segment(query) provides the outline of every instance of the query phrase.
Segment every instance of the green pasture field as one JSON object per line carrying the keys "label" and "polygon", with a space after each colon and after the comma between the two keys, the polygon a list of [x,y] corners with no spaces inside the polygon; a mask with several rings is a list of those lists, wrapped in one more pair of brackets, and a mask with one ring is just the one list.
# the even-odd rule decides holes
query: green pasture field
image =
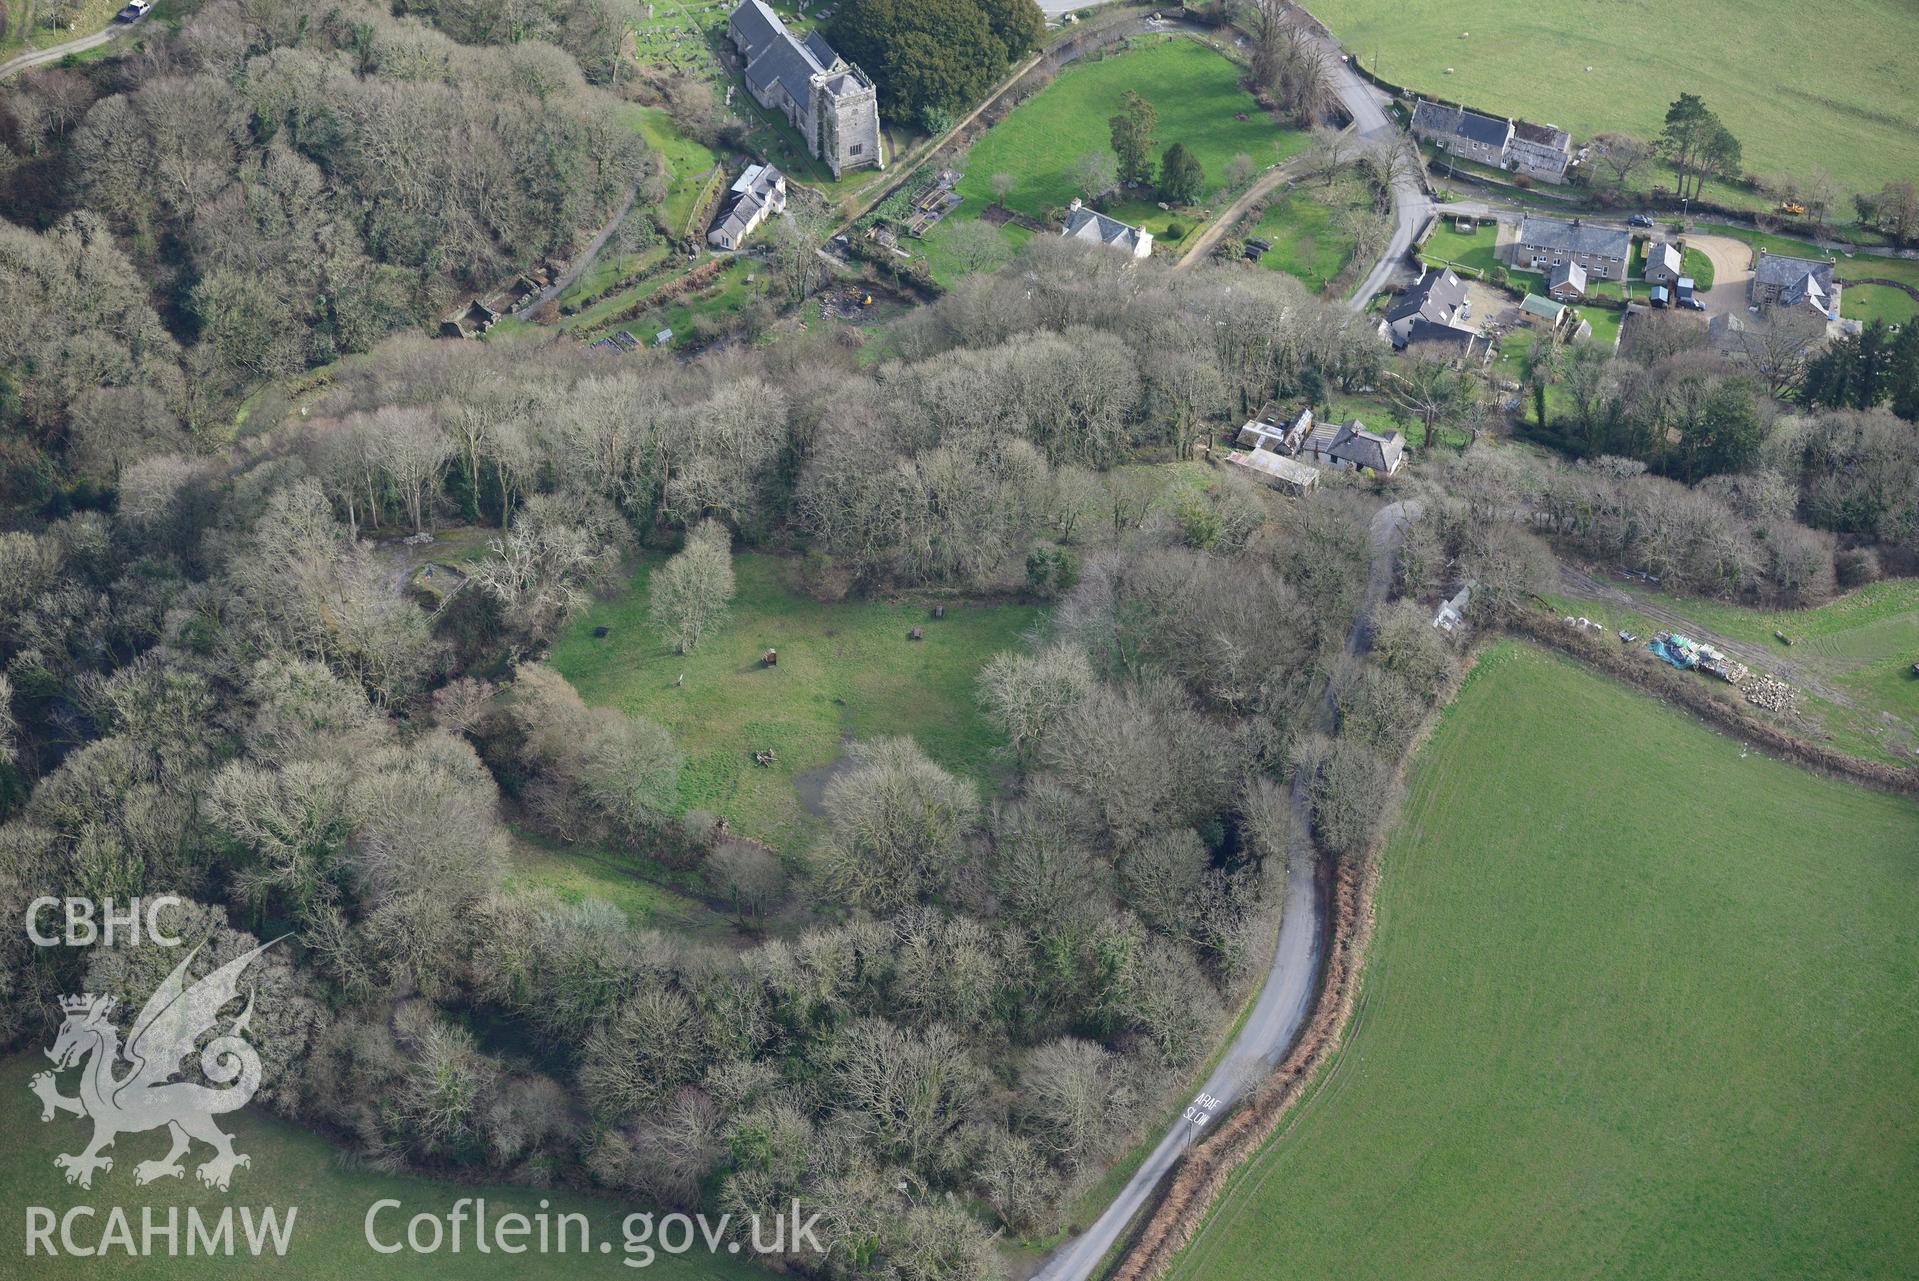
{"label": "green pasture field", "polygon": [[[990,792],[1000,764],[1000,738],[977,711],[976,674],[995,653],[1019,647],[1039,620],[1039,610],[1020,605],[948,600],[945,618],[932,619],[927,597],[827,604],[805,597],[793,584],[797,561],[746,552],[734,557],[738,590],[729,621],[688,656],[677,655],[647,618],[646,581],[663,556],[642,556],[627,590],[587,611],[555,644],[551,661],[589,703],[612,705],[663,724],[688,757],[681,781],[681,805],[726,817],[737,831],[796,853],[819,834],[822,823],[802,805],[795,776],[825,770],[841,753],[843,737],[911,736],[943,766],[969,776]],[[778,756],[772,767],[756,767],[752,753],[771,748]],[[769,647],[778,651],[777,666],[762,667],[760,657]],[[915,626],[923,628],[923,641],[907,639]],[[612,629],[604,639],[592,636],[599,625]]]}
{"label": "green pasture field", "polygon": [[[1919,750],[1919,677],[1911,665],[1919,660],[1919,579],[1891,579],[1864,587],[1817,608],[1802,610],[1760,610],[1715,600],[1663,593],[1633,583],[1628,589],[1723,637],[1776,649],[1778,654],[1818,675],[1848,701],[1844,705],[1815,696],[1805,697],[1805,710],[1839,747],[1859,755],[1911,764]],[[1567,597],[1548,597],[1559,608],[1569,607],[1609,626],[1648,634],[1653,625],[1631,608]],[[1794,642],[1787,647],[1774,634],[1781,631]]]}
{"label": "green pasture field", "polygon": [[1839,1278],[1907,1276],[1919,1243],[1919,1035],[1919,805],[1769,759],[1638,692],[1536,648],[1505,641],[1491,647],[1414,761],[1405,809],[1386,847],[1363,998],[1345,1046],[1277,1136],[1234,1177],[1172,1274],[1179,1281],[1377,1277],[1487,1281],[1546,1277]]}
{"label": "green pasture field", "polygon": [[[956,221],[973,218],[996,201],[991,179],[1004,172],[1015,180],[1005,202],[1009,209],[1033,217],[1063,207],[1080,194],[1071,176],[1075,164],[1088,152],[1111,152],[1109,119],[1121,109],[1128,88],[1152,102],[1157,112],[1154,160],[1174,142],[1181,142],[1199,159],[1206,176],[1202,206],[1223,184],[1225,170],[1235,155],[1246,154],[1262,169],[1301,152],[1309,142],[1306,133],[1281,125],[1263,111],[1242,85],[1243,69],[1221,54],[1185,37],[1155,37],[1134,41],[1130,49],[1093,61],[1068,64],[1054,81],[989,130],[971,147],[957,190],[965,201],[928,236],[927,252],[936,275],[954,265],[941,257],[937,243]],[[1175,221],[1191,233],[1199,221],[1191,212],[1159,210],[1155,193],[1141,190],[1107,210],[1112,217],[1147,230],[1172,247],[1166,232]]]}
{"label": "green pasture field", "polygon": [[1580,140],[1608,130],[1655,138],[1668,106],[1682,91],[1698,94],[1743,143],[1746,172],[1803,178],[1822,167],[1847,191],[1876,191],[1883,182],[1919,173],[1919,138],[1908,109],[1919,74],[1919,9],[1904,0],[1854,0],[1806,5],[1795,0],[1698,0],[1679,8],[1647,0],[1602,4],[1540,4],[1532,0],[1484,0],[1469,7],[1405,4],[1398,0],[1326,0],[1312,9],[1367,69],[1410,89],[1568,129]]}
{"label": "green pasture field", "polygon": [[[209,1190],[199,1184],[191,1167],[206,1158],[207,1149],[196,1143],[184,1179],[134,1185],[134,1165],[165,1155],[165,1131],[121,1135],[112,1150],[114,1168],[96,1175],[91,1190],[69,1185],[53,1163],[55,1154],[81,1151],[91,1128],[67,1114],[43,1124],[27,1080],[49,1064],[35,1051],[0,1060],[0,1099],[9,1156],[0,1167],[0,1197],[9,1209],[0,1275],[21,1281],[56,1281],[107,1276],[123,1281],[419,1281],[452,1277],[489,1281],[610,1281],[635,1276],[677,1281],[754,1281],[768,1275],[740,1257],[708,1254],[702,1244],[681,1257],[659,1252],[646,1269],[624,1267],[624,1217],[651,1207],[562,1191],[454,1183],[356,1168],[326,1138],[274,1117],[258,1105],[219,1119],[251,1164],[236,1171],[229,1192]],[[404,1237],[408,1218],[425,1211],[443,1218],[462,1198],[485,1198],[489,1222],[507,1213],[584,1213],[590,1226],[589,1251],[579,1251],[577,1230],[570,1230],[568,1253],[477,1253],[468,1227],[462,1252],[377,1254],[367,1243],[365,1218],[376,1201],[398,1200],[375,1220],[376,1238],[386,1245]],[[111,1207],[123,1208],[138,1242],[145,1206],[163,1226],[168,1208],[179,1209],[181,1254],[168,1257],[164,1238],[154,1238],[158,1254],[130,1258],[121,1248],[95,1258],[26,1256],[25,1206],[63,1214],[77,1206],[94,1206],[96,1216],[75,1218],[76,1245],[98,1244]],[[185,1255],[186,1212],[191,1205],[210,1223],[225,1209],[235,1210],[234,1237],[244,1241],[237,1208],[297,1210],[285,1257]],[[62,1092],[72,1093],[76,1074],[67,1073]]]}

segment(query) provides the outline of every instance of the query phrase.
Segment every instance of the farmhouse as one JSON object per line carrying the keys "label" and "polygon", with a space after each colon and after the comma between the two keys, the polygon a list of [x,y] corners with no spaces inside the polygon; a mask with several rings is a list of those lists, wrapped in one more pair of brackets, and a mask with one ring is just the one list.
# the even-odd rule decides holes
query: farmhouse
{"label": "farmhouse", "polygon": [[1411,342],[1415,325],[1457,327],[1470,336],[1474,332],[1462,324],[1471,311],[1465,284],[1451,269],[1430,266],[1416,283],[1391,302],[1380,325],[1380,333],[1391,341],[1395,349],[1403,349]]}
{"label": "farmhouse", "polygon": [[744,62],[747,89],[762,106],[782,113],[801,134],[811,154],[825,162],[836,179],[847,169],[883,165],[875,85],[862,73],[845,62],[818,31],[796,39],[763,0],[742,0],[729,19],[728,36]]}
{"label": "farmhouse", "polygon": [[1522,220],[1510,252],[1514,265],[1538,271],[1573,263],[1584,268],[1585,273],[1598,280],[1624,280],[1630,253],[1630,238],[1627,231],[1586,223],[1578,219],[1565,221],[1527,216]]}
{"label": "farmhouse", "polygon": [[746,237],[768,217],[782,213],[786,208],[787,194],[785,178],[777,168],[768,164],[753,164],[748,167],[730,188],[731,196],[720,217],[708,231],[707,239],[716,249],[733,250],[740,248]]}
{"label": "farmhouse", "polygon": [[1508,152],[1515,169],[1524,175],[1554,183],[1563,183],[1572,160],[1571,136],[1568,132],[1550,125],[1537,125],[1515,120]]}
{"label": "farmhouse", "polygon": [[1678,246],[1665,242],[1647,245],[1644,279],[1649,285],[1662,286],[1674,286],[1682,274],[1682,255]]}
{"label": "farmhouse", "polygon": [[1495,167],[1504,167],[1513,130],[1512,121],[1482,115],[1466,109],[1422,101],[1416,104],[1411,124],[1412,131],[1416,137],[1434,142],[1449,154]]}
{"label": "farmhouse", "polygon": [[1553,299],[1564,302],[1579,301],[1584,297],[1588,282],[1588,273],[1582,265],[1573,261],[1565,261],[1554,266],[1547,276],[1547,293]]}
{"label": "farmhouse", "polygon": [[1762,249],[1749,285],[1749,302],[1762,308],[1784,307],[1788,308],[1807,307],[1829,318],[1837,317],[1839,309],[1839,287],[1833,277],[1833,263],[1827,260],[1806,259],[1768,253]]}
{"label": "farmhouse", "polygon": [[1084,206],[1076,197],[1069,206],[1062,233],[1065,238],[1121,249],[1135,258],[1145,258],[1151,253],[1152,234],[1114,219]]}
{"label": "farmhouse", "polygon": [[1366,429],[1361,422],[1355,420],[1341,425],[1317,424],[1303,442],[1305,455],[1314,462],[1339,470],[1366,471],[1385,476],[1392,476],[1404,461],[1404,438],[1396,431],[1377,433]]}

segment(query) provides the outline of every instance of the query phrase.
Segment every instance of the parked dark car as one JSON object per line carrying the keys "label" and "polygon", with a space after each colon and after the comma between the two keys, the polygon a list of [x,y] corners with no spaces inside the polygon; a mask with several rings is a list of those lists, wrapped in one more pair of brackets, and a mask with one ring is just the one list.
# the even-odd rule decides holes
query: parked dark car
{"label": "parked dark car", "polygon": [[149,11],[152,6],[152,0],[132,0],[116,14],[114,21],[129,24],[135,22]]}
{"label": "parked dark car", "polygon": [[1651,229],[1655,224],[1653,219],[1649,214],[1639,213],[1628,217],[1628,223],[1630,227]]}
{"label": "parked dark car", "polygon": [[1693,310],[1703,312],[1706,310],[1706,306],[1700,299],[1696,297],[1688,297],[1680,300],[1680,305]]}

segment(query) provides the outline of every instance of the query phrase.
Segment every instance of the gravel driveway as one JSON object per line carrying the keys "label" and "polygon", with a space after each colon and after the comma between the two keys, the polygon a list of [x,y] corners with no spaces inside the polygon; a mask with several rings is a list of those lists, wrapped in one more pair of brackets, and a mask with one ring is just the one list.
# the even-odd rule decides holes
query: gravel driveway
{"label": "gravel driveway", "polygon": [[1687,246],[1701,251],[1711,260],[1714,270],[1714,283],[1711,289],[1697,295],[1706,303],[1709,313],[1742,312],[1747,305],[1747,287],[1752,274],[1749,264],[1751,252],[1746,244],[1730,237],[1711,235],[1692,235],[1685,238]]}

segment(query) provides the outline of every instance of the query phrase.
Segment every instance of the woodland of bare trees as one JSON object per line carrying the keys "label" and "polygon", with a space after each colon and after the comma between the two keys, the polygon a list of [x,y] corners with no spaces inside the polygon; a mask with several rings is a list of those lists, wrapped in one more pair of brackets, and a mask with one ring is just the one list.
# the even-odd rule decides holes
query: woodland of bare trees
{"label": "woodland of bare trees", "polygon": [[[683,360],[649,350],[613,358],[549,333],[487,343],[433,342],[417,332],[446,296],[572,242],[655,164],[597,85],[612,8],[590,3],[325,11],[211,0],[173,34],[89,71],[31,76],[7,97],[0,286],[0,911],[16,920],[36,895],[178,895],[200,972],[282,932],[256,1017],[268,1102],[379,1166],[595,1188],[666,1207],[768,1214],[797,1196],[821,1215],[829,1257],[791,1261],[823,1277],[970,1281],[1002,1274],[994,1235],[1048,1236],[1205,1058],[1265,961],[1299,793],[1318,849],[1357,858],[1393,811],[1397,763],[1459,661],[1420,605],[1403,600],[1373,619],[1370,657],[1347,655],[1381,481],[1336,474],[1298,503],[1202,464],[1164,474],[1263,406],[1378,394],[1426,438],[1402,486],[1426,500],[1407,537],[1396,588],[1421,600],[1475,577],[1480,618],[1526,607],[1562,552],[1646,568],[1681,588],[1746,599],[1810,601],[1919,555],[1910,425],[1871,407],[1803,415],[1676,340],[1617,358],[1547,350],[1526,391],[1561,390],[1563,408],[1532,433],[1576,462],[1500,444],[1483,382],[1389,358],[1372,322],[1274,272],[1174,271],[1042,237],[870,338],[822,326]],[[546,660],[560,631],[627,575],[638,548],[667,558],[649,603],[674,644],[692,651],[727,607],[735,547],[779,552],[822,599],[905,588],[1025,594],[1050,606],[1041,634],[984,665],[976,696],[1005,748],[989,789],[899,736],[853,744],[816,843],[776,849],[686,806],[687,754],[662,725],[584,699]],[[534,840],[623,861],[726,914],[714,932],[637,925],[604,901],[573,902],[506,877],[517,844]],[[42,1036],[58,994],[142,983],[169,961],[142,948],[36,950],[0,932],[0,1043]],[[492,537],[451,596],[418,597],[391,543],[448,521]],[[1267,87],[1311,107],[1311,49],[1274,27]],[[796,232],[775,254],[784,280],[819,267]],[[351,351],[323,380],[286,378]]]}
{"label": "woodland of bare trees", "polygon": [[[35,381],[33,401],[6,415],[46,440],[73,425],[95,437],[88,469],[111,475],[126,447],[105,435],[145,437],[212,427],[259,383],[364,350],[394,330],[424,325],[461,291],[491,289],[546,255],[567,257],[577,234],[597,226],[657,163],[610,95],[591,86],[567,49],[543,41],[581,31],[589,0],[544,26],[523,13],[498,44],[466,43],[372,5],[343,4],[316,14],[301,5],[212,0],[168,36],[151,27],[140,53],[86,67],[30,72],[0,95],[0,213],[13,221],[0,226],[0,325],[29,326],[16,350],[45,347],[67,376]],[[137,428],[102,429],[103,415],[78,399],[114,392],[141,395]]]}
{"label": "woodland of bare trees", "polygon": [[[1212,424],[1286,387],[1372,378],[1379,352],[1365,326],[1282,281],[1120,270],[1105,257],[1048,243],[896,324],[881,363],[825,335],[683,362],[644,352],[615,362],[565,343],[474,344],[391,338],[225,450],[92,395],[98,375],[51,358],[31,396],[80,404],[87,429],[53,437],[104,498],[26,513],[0,540],[0,670],[6,672],[0,906],[13,913],[38,893],[183,896],[180,931],[211,943],[199,967],[279,932],[293,935],[270,979],[266,1099],[378,1164],[596,1187],[667,1206],[753,1212],[799,1197],[831,1226],[825,1276],[996,1277],[993,1233],[1047,1234],[1215,1041],[1270,941],[1291,816],[1283,785],[1359,595],[1366,502],[1339,487],[1298,506],[1218,475],[1165,504],[1129,460],[1183,455]],[[807,550],[812,579],[838,592],[912,584],[1043,591],[1057,601],[1050,633],[979,674],[980,705],[1005,738],[1009,784],[990,795],[902,738],[863,742],[827,789],[828,822],[817,846],[774,849],[682,807],[683,752],[660,725],[584,701],[542,658],[557,634],[644,544],[676,550],[652,603],[689,649],[725,607],[732,545]],[[726,940],[634,927],[619,911],[507,882],[513,844],[534,838],[646,862],[737,923]],[[0,1026],[9,1041],[43,1032],[51,994],[151,973],[167,959],[128,948],[97,956],[9,955]],[[452,598],[421,603],[372,538],[453,518],[498,531]],[[1313,794],[1313,823],[1325,842],[1362,842],[1382,811],[1352,814],[1351,776],[1330,777]],[[75,325],[149,315],[132,285]],[[65,254],[112,249],[52,234]]]}

